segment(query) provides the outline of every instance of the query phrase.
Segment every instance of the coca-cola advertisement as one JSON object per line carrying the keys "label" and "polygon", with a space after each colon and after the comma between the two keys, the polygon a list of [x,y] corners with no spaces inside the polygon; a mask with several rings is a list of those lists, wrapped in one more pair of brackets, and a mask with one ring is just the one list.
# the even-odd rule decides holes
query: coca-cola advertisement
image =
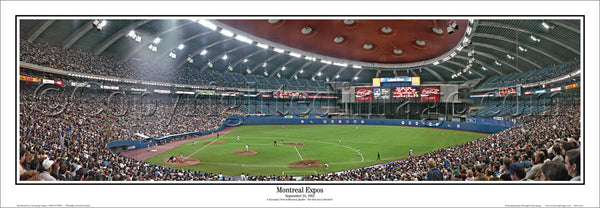
{"label": "coca-cola advertisement", "polygon": [[372,99],[371,94],[372,96],[372,89],[370,88],[356,88],[355,91],[355,98],[356,102],[370,102]]}
{"label": "coca-cola advertisement", "polygon": [[440,87],[421,87],[421,101],[424,102],[435,101],[439,101],[440,97]]}

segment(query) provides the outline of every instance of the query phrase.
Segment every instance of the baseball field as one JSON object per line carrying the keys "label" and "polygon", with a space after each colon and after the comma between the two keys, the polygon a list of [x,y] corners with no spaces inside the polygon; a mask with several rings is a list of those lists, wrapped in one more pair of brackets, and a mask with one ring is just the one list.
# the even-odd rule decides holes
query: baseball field
{"label": "baseball field", "polygon": [[[149,163],[181,169],[228,175],[238,175],[242,173],[254,175],[291,175],[298,176],[319,173],[333,172],[368,166],[398,160],[408,156],[409,150],[413,148],[413,155],[417,155],[481,138],[487,134],[470,132],[414,127],[382,126],[325,125],[263,125],[259,126],[240,126],[227,134],[189,142],[147,159]],[[176,161],[166,161],[173,156]],[[378,161],[378,152],[381,157]],[[180,154],[184,160],[180,160]],[[325,162],[329,167],[325,168]]]}

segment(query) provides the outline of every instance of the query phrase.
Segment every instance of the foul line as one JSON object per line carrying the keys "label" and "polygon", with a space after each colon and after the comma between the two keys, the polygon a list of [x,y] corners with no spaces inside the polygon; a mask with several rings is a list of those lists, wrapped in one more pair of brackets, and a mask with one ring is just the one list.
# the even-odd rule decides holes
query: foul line
{"label": "foul line", "polygon": [[296,147],[297,146],[293,146],[298,154],[301,160],[303,160],[303,159],[298,150]]}
{"label": "foul line", "polygon": [[[197,153],[198,152],[202,150],[208,146],[210,146],[208,144],[204,146],[196,151],[187,157],[190,157]],[[211,143],[216,141],[220,139],[221,138],[216,138],[215,140],[211,141]]]}

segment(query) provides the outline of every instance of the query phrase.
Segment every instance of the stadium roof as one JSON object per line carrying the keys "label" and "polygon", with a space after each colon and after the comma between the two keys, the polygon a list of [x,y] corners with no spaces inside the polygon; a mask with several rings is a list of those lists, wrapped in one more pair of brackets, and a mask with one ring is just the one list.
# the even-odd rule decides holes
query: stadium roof
{"label": "stadium roof", "polygon": [[369,82],[373,77],[420,76],[423,82],[446,83],[461,83],[468,80],[539,69],[580,57],[581,20],[576,18],[544,19],[413,19],[380,18],[346,19],[342,18],[300,19],[295,17],[288,19],[224,19],[220,20],[176,19],[20,19],[20,38],[29,41],[44,39],[55,42],[63,48],[86,48],[97,54],[111,54],[124,57],[145,59],[153,63],[169,62],[173,67],[190,66],[201,70],[226,71],[272,77],[308,79],[327,81],[342,81]]}

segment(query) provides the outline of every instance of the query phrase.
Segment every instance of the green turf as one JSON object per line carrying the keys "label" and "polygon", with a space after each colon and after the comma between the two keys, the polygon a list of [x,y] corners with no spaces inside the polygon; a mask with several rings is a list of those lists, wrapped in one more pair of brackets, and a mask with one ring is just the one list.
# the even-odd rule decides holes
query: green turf
{"label": "green turf", "polygon": [[[194,145],[190,142],[145,160],[150,163],[181,169],[229,175],[239,175],[243,172],[253,175],[283,175],[302,175],[340,171],[398,160],[407,156],[410,148],[417,155],[474,140],[488,134],[448,130],[409,127],[389,126],[359,126],[357,130],[355,125],[299,125],[295,126],[266,125],[262,126],[240,126],[218,139],[214,137],[204,139]],[[181,153],[186,156],[198,158],[202,163],[190,166],[172,166],[161,161],[173,155],[177,156]],[[322,163],[329,163],[329,170],[322,168],[312,168],[292,169],[288,167],[290,163],[301,161],[300,157],[305,160],[318,160]],[[237,155],[233,152],[244,150],[247,143],[252,151],[258,151],[257,155]],[[286,134],[288,136],[284,142],[303,142],[306,146],[295,147],[281,144]],[[207,141],[227,142],[225,144],[209,145],[201,144]],[[381,155],[381,161],[376,161],[378,151]],[[362,157],[357,154],[356,149],[360,148]],[[277,140],[278,146],[273,145],[273,140]],[[338,144],[338,138],[342,138],[342,144]],[[240,141],[235,140],[239,134]]]}

